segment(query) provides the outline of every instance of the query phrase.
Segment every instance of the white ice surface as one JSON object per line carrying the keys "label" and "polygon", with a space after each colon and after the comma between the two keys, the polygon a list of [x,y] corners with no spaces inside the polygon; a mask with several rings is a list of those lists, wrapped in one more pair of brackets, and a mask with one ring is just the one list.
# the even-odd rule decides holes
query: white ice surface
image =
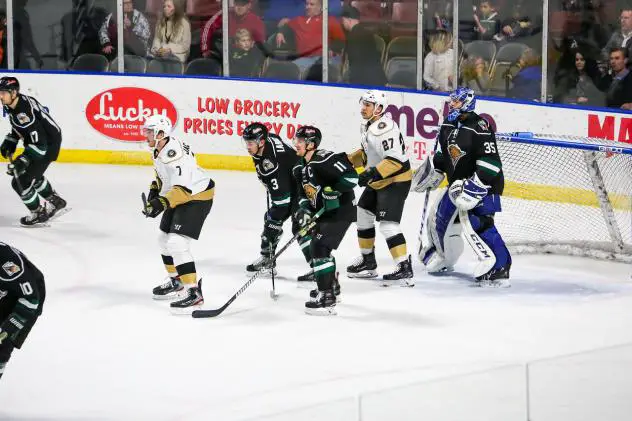
{"label": "white ice surface", "polygon": [[[167,304],[151,301],[151,288],[162,281],[164,274],[157,244],[158,220],[146,219],[140,212],[140,196],[153,176],[151,167],[102,166],[54,164],[46,175],[74,209],[47,228],[27,229],[16,226],[25,209],[4,178],[0,188],[0,239],[22,249],[45,273],[48,292],[43,314],[22,349],[15,351],[0,384],[0,419],[37,420],[103,419],[118,420],[240,420],[381,388],[632,341],[632,286],[629,266],[578,258],[547,256],[515,256],[512,272],[513,287],[506,290],[472,289],[466,275],[472,267],[472,256],[466,256],[457,268],[464,276],[429,278],[415,262],[417,286],[413,289],[381,288],[374,281],[341,279],[344,300],[336,317],[309,317],[302,312],[309,290],[297,288],[294,277],[307,269],[298,246],[293,246],[279,259],[278,302],[269,299],[270,280],[260,278],[217,319],[196,319],[170,315]],[[246,280],[244,266],[257,257],[266,196],[254,173],[211,171],[217,184],[215,203],[201,236],[193,249],[202,276],[207,307],[220,307]],[[412,194],[407,203],[403,224],[411,250],[416,248],[422,195]],[[354,225],[335,255],[341,271],[357,254]],[[377,253],[382,273],[393,268],[384,240],[378,232]],[[288,223],[281,244],[288,240]]]}

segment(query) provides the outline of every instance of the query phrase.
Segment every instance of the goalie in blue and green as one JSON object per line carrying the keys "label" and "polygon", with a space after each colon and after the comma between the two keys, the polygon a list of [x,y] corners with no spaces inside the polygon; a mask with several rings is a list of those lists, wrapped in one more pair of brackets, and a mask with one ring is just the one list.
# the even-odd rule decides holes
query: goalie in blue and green
{"label": "goalie in blue and green", "polygon": [[304,228],[319,210],[324,209],[324,213],[320,216],[311,232],[312,238],[310,248],[312,256],[312,265],[318,288],[310,293],[311,300],[305,303],[305,311],[309,314],[335,315],[335,307],[340,288],[337,277],[336,263],[331,251],[337,249],[351,224],[356,221],[357,210],[354,203],[355,197],[353,189],[357,186],[358,175],[345,153],[336,153],[319,148],[322,138],[320,130],[312,126],[302,126],[296,133],[294,143],[297,153],[302,158],[295,173],[300,185],[299,210],[296,217]]}
{"label": "goalie in blue and green", "polygon": [[473,229],[483,242],[489,246],[496,259],[494,266],[486,273],[477,277],[477,281],[484,281],[482,285],[498,286],[502,281],[508,286],[509,271],[512,262],[510,254],[494,223],[494,214],[501,211],[500,197],[504,188],[504,177],[494,131],[486,120],[474,112],[476,100],[473,90],[466,88],[457,88],[449,97],[449,113],[441,126],[438,137],[439,147],[432,161],[434,169],[426,168],[415,173],[413,188],[417,192],[437,187],[446,175],[449,187],[433,210],[428,215],[428,242],[422,252],[421,258],[430,273],[451,270],[463,249],[460,236],[457,216],[460,209],[466,210]]}

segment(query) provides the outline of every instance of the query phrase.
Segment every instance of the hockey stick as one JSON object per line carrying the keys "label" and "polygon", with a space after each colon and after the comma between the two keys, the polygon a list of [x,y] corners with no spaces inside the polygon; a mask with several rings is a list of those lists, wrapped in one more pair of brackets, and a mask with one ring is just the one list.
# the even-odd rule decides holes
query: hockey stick
{"label": "hockey stick", "polygon": [[[273,253],[273,248],[271,243],[268,244],[269,250],[269,256],[272,262],[271,278],[272,284],[272,289],[270,292],[270,296],[273,300],[277,300],[279,296],[276,292],[275,285],[275,277],[276,259]],[[267,210],[269,216],[270,206],[270,196],[267,192],[266,196]]]}
{"label": "hockey stick", "polygon": [[[23,194],[24,192],[24,190],[19,180],[19,176],[14,172],[16,171],[12,171],[12,175],[15,181],[17,186],[21,193],[19,194]],[[9,161],[12,167],[14,167],[14,164],[13,155],[9,155],[8,158]]]}
{"label": "hockey stick", "polygon": [[[223,306],[217,309],[201,310],[196,310],[192,312],[192,318],[206,318],[215,317],[219,315],[258,278],[262,271],[260,270],[253,275]],[[323,208],[318,211],[307,225],[301,229],[274,255],[273,259],[277,258],[295,241],[301,236],[303,236],[315,226],[319,217],[324,213],[325,209]]]}
{"label": "hockey stick", "polygon": [[145,213],[145,211],[147,208],[147,201],[146,194],[143,192],[142,191],[141,197],[143,204],[143,213],[146,217],[146,218],[150,217]]}
{"label": "hockey stick", "polygon": [[[425,224],[428,207],[429,202],[430,190],[428,189],[425,193],[425,198],[423,207],[419,232],[419,243],[417,256],[418,256],[419,261],[423,263],[423,258],[422,254],[423,246],[423,231]],[[438,134],[434,144],[433,153],[437,153],[436,152],[439,142],[438,138]],[[428,159],[432,159],[429,156]]]}

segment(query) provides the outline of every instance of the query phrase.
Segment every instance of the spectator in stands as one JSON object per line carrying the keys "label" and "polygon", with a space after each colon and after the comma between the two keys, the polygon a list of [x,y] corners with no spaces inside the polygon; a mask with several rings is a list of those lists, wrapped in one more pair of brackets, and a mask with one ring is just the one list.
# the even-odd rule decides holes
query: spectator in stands
{"label": "spectator in stands", "polygon": [[622,9],[619,20],[621,29],[613,33],[606,45],[602,50],[602,55],[605,60],[610,59],[612,49],[617,47],[624,48],[627,52],[627,57],[632,57],[632,7],[627,7]]}
{"label": "spectator in stands", "polygon": [[627,67],[628,61],[627,52],[628,50],[622,47],[614,47],[610,53],[610,73],[603,79],[601,88],[606,91],[606,107],[619,108],[627,110],[632,110],[632,78],[630,71]]}
{"label": "spectator in stands", "polygon": [[488,63],[481,57],[477,56],[473,56],[464,62],[463,67],[463,84],[474,91],[477,95],[485,95],[490,85],[490,80]]}
{"label": "spectator in stands", "polygon": [[[228,26],[229,32],[229,37],[233,38],[238,30],[244,28],[248,30],[256,44],[262,44],[265,40],[265,30],[263,22],[260,17],[255,14],[251,11],[252,4],[250,0],[234,0],[234,6],[229,12]],[[203,57],[209,57],[213,55],[213,51],[217,49],[217,44],[221,45],[222,17],[222,12],[220,11],[209,20],[205,25],[202,31],[201,40],[201,48]]]}
{"label": "spectator in stands", "polygon": [[185,5],[183,0],[163,0],[163,10],[158,20],[150,53],[154,57],[162,59],[176,59],[183,63],[187,61],[191,46],[191,29],[190,24],[185,15]]}
{"label": "spectator in stands", "polygon": [[[517,38],[522,38],[531,36],[538,30],[535,20],[535,16],[532,16],[527,9],[525,2],[530,0],[517,0],[513,6],[510,18],[501,23],[502,27],[500,32],[493,37],[497,41],[516,41]],[[532,3],[530,7],[534,7]],[[538,5],[541,9],[541,4]]]}
{"label": "spectator in stands", "polygon": [[15,58],[14,69],[31,69],[27,61],[25,53],[29,53],[35,62],[37,68],[42,68],[44,64],[40,54],[34,42],[32,29],[30,21],[30,16],[26,8],[28,0],[14,0],[14,6],[13,10],[14,32],[13,36],[14,44],[14,56]]}
{"label": "spectator in stands", "polygon": [[513,85],[508,93],[508,97],[513,98],[526,100],[541,101],[541,64],[542,58],[532,49],[527,49],[522,54],[518,62],[519,72],[512,78]]}
{"label": "spectator in stands", "polygon": [[428,22],[428,26],[434,33],[438,30],[442,30],[450,32],[452,31],[453,12],[453,2],[442,0],[428,0],[424,2],[425,15],[432,18],[431,22]]}
{"label": "spectator in stands", "polygon": [[[260,4],[265,3],[264,21],[265,21],[270,33],[275,33],[280,24],[282,26],[288,23],[291,17],[303,15],[305,8],[305,0],[270,0],[264,1],[260,0]],[[328,0],[328,14],[332,16],[340,16],[342,9],[342,1],[338,0]]]}
{"label": "spectator in stands", "polygon": [[346,38],[345,51],[348,62],[349,70],[349,82],[353,84],[381,86],[386,85],[387,81],[381,61],[381,54],[378,50],[374,35],[363,26],[360,22],[360,12],[354,7],[347,5],[343,9],[341,16],[342,25],[346,33]]}
{"label": "spectator in stands", "polygon": [[[282,20],[279,24],[279,31],[276,36],[276,46],[280,47],[287,43],[287,38],[293,33],[296,44],[296,52],[299,58],[293,61],[300,69],[302,74],[306,73],[306,70],[315,65],[318,60],[322,58],[322,0],[305,0],[305,16],[298,16],[288,20]],[[343,42],[345,38],[341,24],[334,16],[329,16],[328,20],[329,36],[329,40],[334,45],[336,41]],[[330,50],[330,62],[335,64],[340,62],[340,56],[334,57]]]}
{"label": "spectator in stands", "polygon": [[445,92],[450,91],[454,88],[453,61],[452,34],[445,31],[440,31],[430,37],[430,46],[431,52],[427,54],[424,60],[423,73],[423,79],[428,88],[432,90]]}
{"label": "spectator in stands", "polygon": [[501,21],[494,4],[493,0],[480,0],[478,8],[474,6],[474,13],[473,17],[474,21],[474,30],[476,34],[476,39],[481,40],[492,40],[494,36],[500,33],[501,27]]}
{"label": "spectator in stands", "polygon": [[7,56],[8,52],[7,45],[7,27],[6,25],[7,21],[6,14],[5,10],[0,10],[0,68],[4,69],[8,69],[8,63]]}
{"label": "spectator in stands", "polygon": [[[123,15],[124,54],[131,54],[144,57],[147,53],[148,46],[150,35],[150,27],[147,18],[138,10],[134,8],[133,0],[123,0]],[[117,29],[116,14],[111,13],[106,18],[99,32],[99,35],[102,51],[110,60],[116,57],[117,33]]]}
{"label": "spectator in stands", "polygon": [[254,39],[249,31],[245,28],[240,28],[235,35],[235,41],[230,58],[230,72],[231,76],[246,77],[258,76],[261,70],[264,57],[259,49],[255,47]]}
{"label": "spectator in stands", "polygon": [[581,51],[577,50],[573,50],[574,61],[572,69],[562,73],[556,84],[555,89],[554,101],[570,104],[593,106],[604,106],[604,95],[598,88],[601,81],[601,76],[596,61]]}

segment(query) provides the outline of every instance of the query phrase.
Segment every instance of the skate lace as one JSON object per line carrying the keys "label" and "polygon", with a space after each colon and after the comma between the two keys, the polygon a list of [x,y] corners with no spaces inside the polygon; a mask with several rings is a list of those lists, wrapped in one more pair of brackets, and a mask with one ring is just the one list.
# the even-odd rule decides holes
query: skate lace
{"label": "skate lace", "polygon": [[405,262],[399,262],[394,270],[386,274],[386,276],[393,275],[400,271],[404,269],[403,267],[404,263]]}

